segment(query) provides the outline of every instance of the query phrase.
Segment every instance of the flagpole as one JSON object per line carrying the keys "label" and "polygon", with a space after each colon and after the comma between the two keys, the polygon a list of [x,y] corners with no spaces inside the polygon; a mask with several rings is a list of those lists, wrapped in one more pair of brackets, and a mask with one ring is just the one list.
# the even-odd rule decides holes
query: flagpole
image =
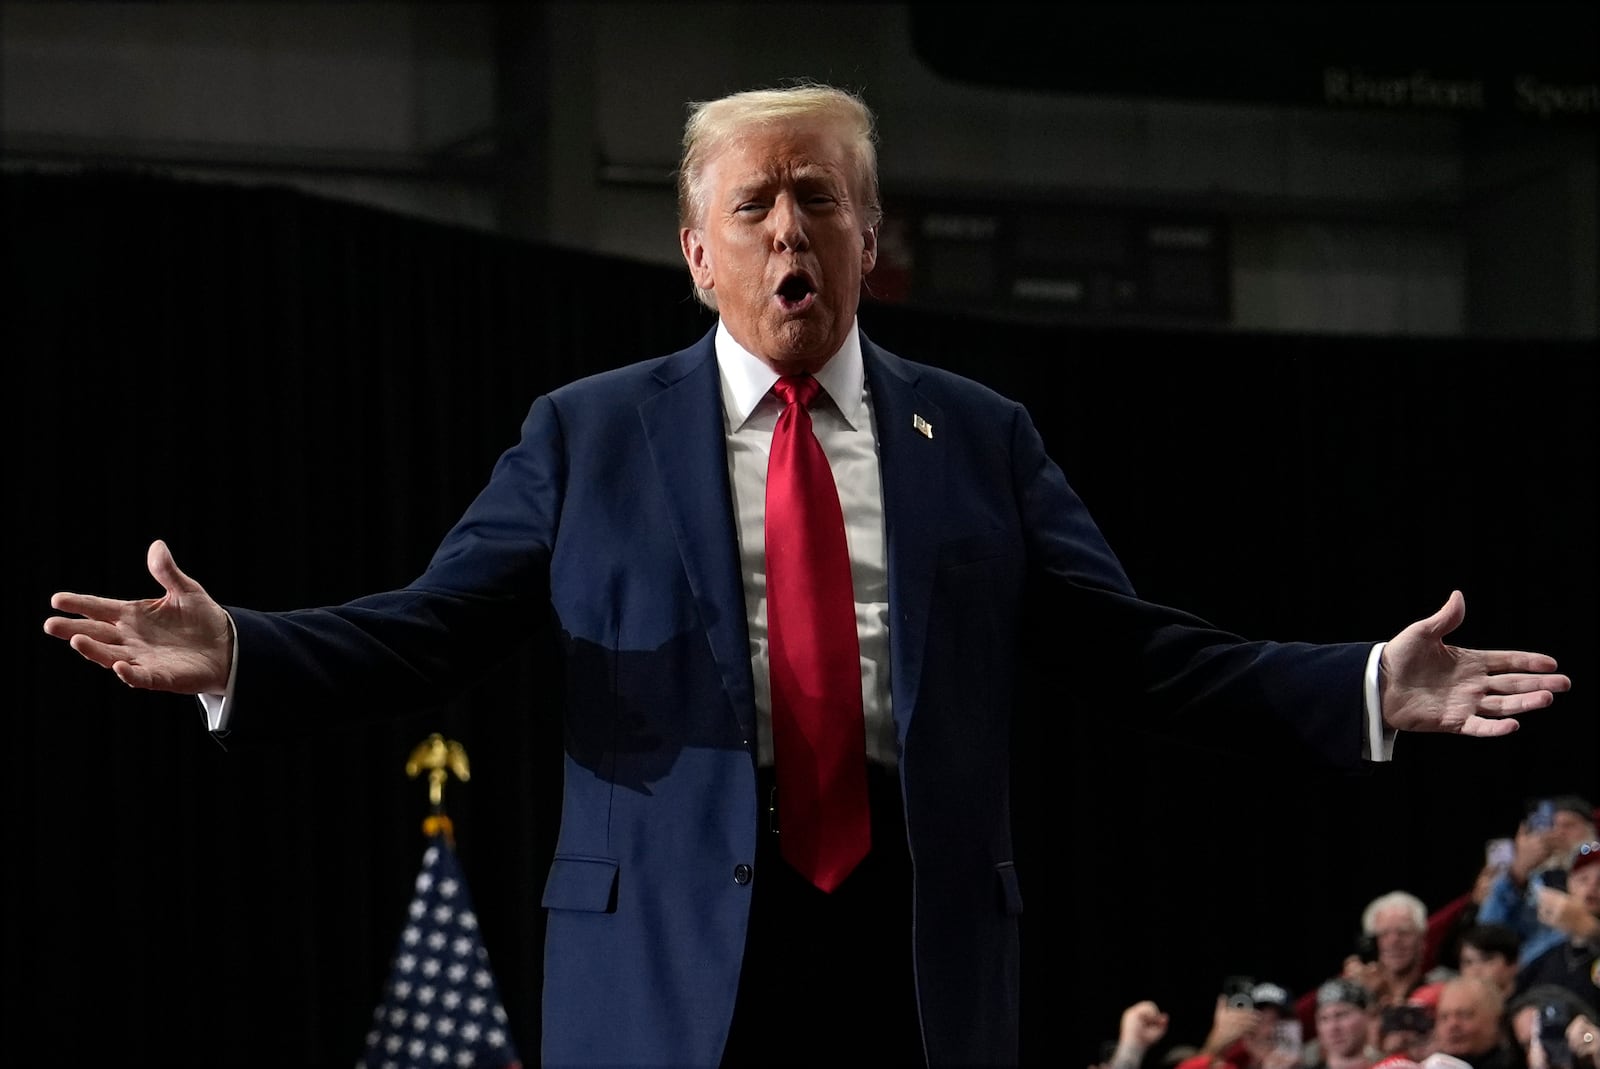
{"label": "flagpole", "polygon": [[451,777],[464,782],[471,778],[466,754],[462,745],[435,732],[414,748],[406,764],[407,775],[414,779],[426,772],[429,786],[429,813],[422,825],[428,841],[382,996],[373,1013],[357,1069],[436,1069],[439,1065],[472,1066],[476,1069],[522,1069],[463,871],[455,855],[452,822],[444,810],[444,788]]}

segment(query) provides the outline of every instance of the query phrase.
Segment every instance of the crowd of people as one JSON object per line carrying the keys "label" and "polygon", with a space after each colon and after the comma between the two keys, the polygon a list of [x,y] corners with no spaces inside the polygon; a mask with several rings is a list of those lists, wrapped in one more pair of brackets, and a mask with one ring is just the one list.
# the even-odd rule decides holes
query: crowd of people
{"label": "crowd of people", "polygon": [[1466,1069],[1600,1069],[1600,811],[1583,796],[1563,795],[1535,802],[1513,834],[1489,851],[1473,887],[1456,900],[1431,910],[1419,897],[1401,889],[1378,896],[1362,912],[1360,945],[1322,984],[1296,997],[1282,985],[1234,975],[1220,982],[1210,1028],[1203,1037],[1169,1036],[1170,1017],[1157,1003],[1144,999],[1126,1008],[1100,1069]]}

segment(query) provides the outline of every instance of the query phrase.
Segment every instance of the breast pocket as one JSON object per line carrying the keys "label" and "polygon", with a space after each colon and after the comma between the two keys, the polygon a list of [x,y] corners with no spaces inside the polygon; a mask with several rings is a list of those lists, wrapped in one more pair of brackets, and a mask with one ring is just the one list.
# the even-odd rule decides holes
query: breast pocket
{"label": "breast pocket", "polygon": [[1002,530],[992,530],[943,542],[938,548],[937,567],[940,572],[1015,556],[1020,553],[1020,541],[1013,532]]}

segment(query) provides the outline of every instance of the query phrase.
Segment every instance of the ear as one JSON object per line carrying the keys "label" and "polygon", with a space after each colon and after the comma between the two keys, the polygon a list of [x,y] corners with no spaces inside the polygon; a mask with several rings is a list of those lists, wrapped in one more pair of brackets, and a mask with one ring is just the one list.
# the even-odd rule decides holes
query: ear
{"label": "ear", "polygon": [[702,239],[701,231],[695,228],[681,228],[680,233],[680,245],[695,285],[701,290],[710,290],[714,288],[714,270],[709,249]]}
{"label": "ear", "polygon": [[877,230],[875,226],[866,229],[863,234],[862,269],[862,276],[869,275],[875,266],[878,249],[878,241]]}

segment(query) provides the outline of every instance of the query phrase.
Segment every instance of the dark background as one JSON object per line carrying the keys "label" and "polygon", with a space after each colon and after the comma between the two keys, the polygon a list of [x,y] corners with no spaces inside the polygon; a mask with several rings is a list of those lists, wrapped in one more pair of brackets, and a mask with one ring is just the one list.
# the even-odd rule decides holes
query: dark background
{"label": "dark background", "polygon": [[[11,355],[13,528],[7,644],[16,653],[5,801],[15,847],[6,884],[4,1011],[14,1025],[150,1064],[349,1065],[379,993],[420,853],[425,790],[402,773],[411,747],[437,729],[467,746],[474,777],[445,796],[517,1042],[527,1059],[536,1054],[541,886],[555,829],[558,695],[547,649],[537,643],[450,707],[305,738],[300,746],[220,748],[191,699],[131,691],[39,631],[53,590],[152,596],[143,550],[157,536],[219,600],[269,609],[331,602],[410,580],[479,485],[537,392],[576,375],[677,348],[710,326],[679,272],[553,250],[293,194],[115,174],[5,176],[5,351]],[[1576,679],[1575,691],[1506,740],[1402,737],[1395,763],[1355,777],[1144,736],[1113,681],[1059,675],[1045,658],[1019,718],[1018,821],[1026,954],[1025,1049],[1029,1060],[1088,1064],[1128,1001],[1152,996],[1174,1013],[1173,1038],[1199,1042],[1221,977],[1242,971],[1305,990],[1339,965],[1370,897],[1404,887],[1436,908],[1469,888],[1488,836],[1509,834],[1529,796],[1597,789],[1594,704],[1595,354],[1590,344],[1331,338],[1019,325],[869,304],[862,325],[887,348],[967,372],[1023,400],[1142,590],[1248,635],[1316,640],[1383,639],[1463,588],[1469,603],[1461,644],[1548,650]]]}

